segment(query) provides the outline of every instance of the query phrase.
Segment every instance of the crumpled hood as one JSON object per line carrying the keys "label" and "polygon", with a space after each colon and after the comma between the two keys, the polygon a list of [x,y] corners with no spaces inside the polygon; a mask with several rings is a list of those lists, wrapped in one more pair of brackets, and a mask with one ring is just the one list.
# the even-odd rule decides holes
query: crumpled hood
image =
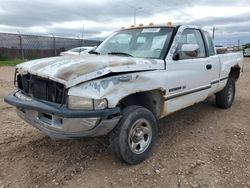
{"label": "crumpled hood", "polygon": [[128,57],[105,55],[83,55],[81,56],[64,56],[58,57],[46,58],[30,61],[17,65],[18,72],[22,74],[30,73],[35,75],[53,80],[58,82],[64,84],[67,88],[78,84],[107,74],[113,72],[117,72],[117,73],[138,71],[149,70],[164,69],[164,60],[147,59]]}

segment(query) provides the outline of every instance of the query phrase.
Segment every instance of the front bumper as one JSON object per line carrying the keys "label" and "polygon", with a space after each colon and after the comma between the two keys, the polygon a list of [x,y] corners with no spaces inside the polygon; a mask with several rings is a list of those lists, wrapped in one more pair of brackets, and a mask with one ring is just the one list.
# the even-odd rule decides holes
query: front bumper
{"label": "front bumper", "polygon": [[18,115],[27,122],[40,130],[44,133],[52,138],[57,139],[64,139],[85,137],[92,136],[97,136],[106,134],[112,130],[118,122],[120,118],[119,114],[120,110],[119,108],[106,109],[89,111],[73,110],[68,109],[65,105],[62,105],[30,98],[18,92],[10,94],[4,98],[5,102],[16,107]]}

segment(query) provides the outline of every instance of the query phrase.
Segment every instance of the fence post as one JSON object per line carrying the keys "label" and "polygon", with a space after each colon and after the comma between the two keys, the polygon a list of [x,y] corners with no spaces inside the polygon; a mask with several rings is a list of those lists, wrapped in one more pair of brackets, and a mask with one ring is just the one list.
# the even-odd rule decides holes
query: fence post
{"label": "fence post", "polygon": [[18,31],[19,35],[19,39],[20,45],[21,57],[23,61],[24,59],[24,53],[23,46],[22,37],[20,31]]}
{"label": "fence post", "polygon": [[51,34],[53,38],[53,44],[54,56],[57,56],[56,44],[56,40],[54,34],[52,32]]}
{"label": "fence post", "polygon": [[79,45],[76,46],[80,46],[81,48],[82,42],[82,38],[81,40],[80,36],[77,37],[79,41]]}

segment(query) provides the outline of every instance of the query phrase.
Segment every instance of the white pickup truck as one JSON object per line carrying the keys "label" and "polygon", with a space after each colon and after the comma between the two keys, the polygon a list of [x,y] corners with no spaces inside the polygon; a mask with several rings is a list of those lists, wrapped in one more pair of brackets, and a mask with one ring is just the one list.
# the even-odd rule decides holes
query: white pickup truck
{"label": "white pickup truck", "polygon": [[217,55],[212,41],[208,33],[194,26],[149,26],[124,29],[113,33],[98,47],[90,52],[90,55],[48,58],[30,61],[16,66],[15,83],[17,90],[5,97],[5,102],[16,107],[17,113],[20,117],[52,138],[61,139],[103,135],[107,133],[110,137],[111,145],[117,157],[130,164],[137,164],[143,161],[149,154],[158,136],[158,120],[173,112],[203,101],[210,95],[216,94],[216,106],[226,109],[232,106],[235,95],[235,84],[243,70],[243,53],[232,53]]}

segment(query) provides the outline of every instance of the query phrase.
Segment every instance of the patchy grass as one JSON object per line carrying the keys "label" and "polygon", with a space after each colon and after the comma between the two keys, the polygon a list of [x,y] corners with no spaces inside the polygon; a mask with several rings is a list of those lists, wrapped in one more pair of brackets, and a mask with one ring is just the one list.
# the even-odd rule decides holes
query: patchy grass
{"label": "patchy grass", "polygon": [[21,60],[22,59],[15,59],[13,60],[0,61],[0,66],[14,66],[25,61]]}

